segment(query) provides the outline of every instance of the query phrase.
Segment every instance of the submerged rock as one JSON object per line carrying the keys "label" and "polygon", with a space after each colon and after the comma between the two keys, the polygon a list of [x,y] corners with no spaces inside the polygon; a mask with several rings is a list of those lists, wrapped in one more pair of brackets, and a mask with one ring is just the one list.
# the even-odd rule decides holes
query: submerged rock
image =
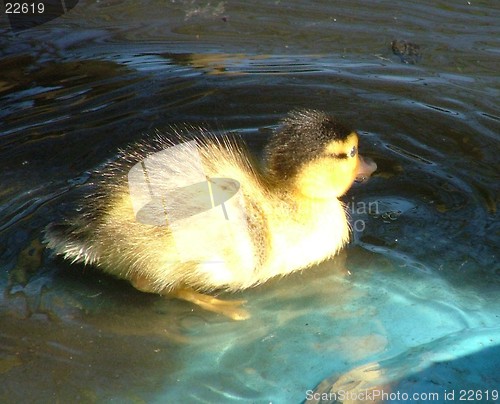
{"label": "submerged rock", "polygon": [[400,57],[402,63],[410,64],[414,64],[420,62],[421,58],[420,46],[417,44],[403,40],[393,40],[391,43],[392,52],[396,55]]}

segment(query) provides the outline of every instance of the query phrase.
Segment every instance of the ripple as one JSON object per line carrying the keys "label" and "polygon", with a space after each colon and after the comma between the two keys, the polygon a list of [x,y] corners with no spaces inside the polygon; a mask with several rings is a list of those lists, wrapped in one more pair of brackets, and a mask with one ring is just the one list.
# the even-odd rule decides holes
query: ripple
{"label": "ripple", "polygon": [[429,165],[434,165],[436,164],[431,161],[426,159],[416,154],[394,145],[389,144],[385,146],[391,150],[403,156],[411,159],[419,163],[423,163]]}

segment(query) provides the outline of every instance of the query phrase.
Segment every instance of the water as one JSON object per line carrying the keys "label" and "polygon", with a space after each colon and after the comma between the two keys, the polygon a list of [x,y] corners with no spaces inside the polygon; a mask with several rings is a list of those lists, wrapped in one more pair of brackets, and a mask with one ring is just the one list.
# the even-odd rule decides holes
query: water
{"label": "water", "polygon": [[[500,117],[498,111],[500,49],[498,31],[499,5],[494,1],[391,2],[387,1],[249,2],[180,0],[168,2],[82,1],[66,15],[34,28],[13,34],[4,15],[0,19],[0,315],[0,402],[84,401],[157,402],[301,402],[311,393],[361,388],[390,392],[444,394],[463,389],[482,392],[481,401],[494,402],[491,391],[500,388],[498,373],[500,332],[499,280],[498,165]],[[355,185],[345,199],[356,225],[352,243],[338,260],[233,296],[247,299],[252,319],[235,323],[182,302],[136,292],[132,287],[89,268],[70,265],[46,252],[38,242],[43,227],[70,211],[91,170],[115,156],[117,149],[155,129],[181,122],[206,123],[215,129],[240,131],[258,153],[272,128],[290,110],[299,106],[330,111],[361,132],[361,151],[378,162],[378,174],[366,184]],[[392,39],[418,44],[419,58],[405,59],[391,53]]]}

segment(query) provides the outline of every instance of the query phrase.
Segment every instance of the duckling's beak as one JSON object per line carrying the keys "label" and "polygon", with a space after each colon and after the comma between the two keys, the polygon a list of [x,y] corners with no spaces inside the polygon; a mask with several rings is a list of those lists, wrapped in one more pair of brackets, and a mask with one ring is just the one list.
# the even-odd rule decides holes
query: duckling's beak
{"label": "duckling's beak", "polygon": [[377,165],[372,158],[364,157],[358,154],[358,161],[356,173],[355,182],[362,182],[366,180],[370,177],[372,173],[376,171]]}

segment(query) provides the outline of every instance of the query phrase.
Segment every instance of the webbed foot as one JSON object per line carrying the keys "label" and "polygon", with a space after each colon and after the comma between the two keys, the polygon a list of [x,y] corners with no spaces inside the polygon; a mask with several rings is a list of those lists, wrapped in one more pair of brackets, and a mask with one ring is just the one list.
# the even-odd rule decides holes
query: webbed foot
{"label": "webbed foot", "polygon": [[190,302],[199,306],[205,310],[221,314],[233,320],[247,320],[251,315],[244,309],[239,306],[246,304],[246,300],[223,300],[207,295],[198,292],[190,288],[185,288],[173,291],[168,294],[172,296],[189,302]]}
{"label": "webbed foot", "polygon": [[223,315],[233,320],[247,320],[251,315],[244,309],[239,307],[246,303],[246,300],[222,300],[209,295],[203,294],[189,287],[172,290],[166,290],[158,292],[153,286],[150,280],[143,276],[135,274],[130,280],[133,286],[140,291],[152,293],[159,293],[163,295],[169,296],[193,303],[206,310]]}

